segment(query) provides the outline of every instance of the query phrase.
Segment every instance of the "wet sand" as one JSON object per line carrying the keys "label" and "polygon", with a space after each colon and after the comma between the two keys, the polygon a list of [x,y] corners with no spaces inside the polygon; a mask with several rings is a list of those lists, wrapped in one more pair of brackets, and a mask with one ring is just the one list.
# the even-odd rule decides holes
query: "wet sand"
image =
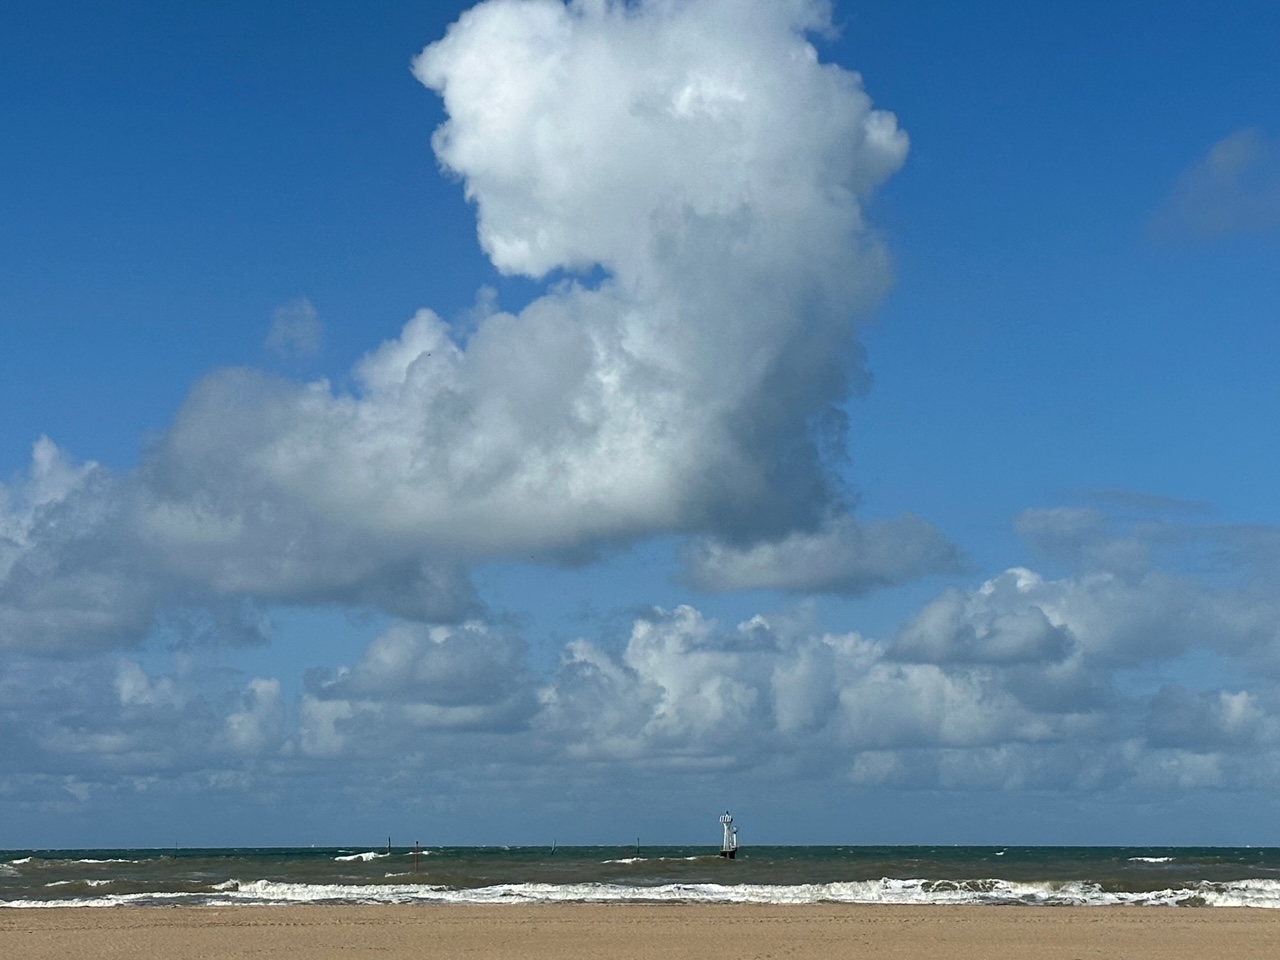
{"label": "wet sand", "polygon": [[439,958],[651,960],[773,958],[793,960],[882,957],[898,960],[1045,960],[1103,958],[1166,960],[1217,957],[1245,960],[1280,957],[1280,911],[1250,909],[1126,908],[815,906],[596,905],[578,904],[534,906],[373,906],[36,908],[0,910],[0,957],[59,960],[78,958],[283,958],[290,960]]}

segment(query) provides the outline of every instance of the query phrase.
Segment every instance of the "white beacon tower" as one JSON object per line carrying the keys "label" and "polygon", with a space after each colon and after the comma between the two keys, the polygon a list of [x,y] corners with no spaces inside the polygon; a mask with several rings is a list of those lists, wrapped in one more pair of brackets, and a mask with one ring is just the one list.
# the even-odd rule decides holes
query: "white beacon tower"
{"label": "white beacon tower", "polygon": [[723,836],[720,857],[735,859],[738,845],[737,834],[737,829],[733,824],[733,818],[728,811],[719,818],[723,828]]}

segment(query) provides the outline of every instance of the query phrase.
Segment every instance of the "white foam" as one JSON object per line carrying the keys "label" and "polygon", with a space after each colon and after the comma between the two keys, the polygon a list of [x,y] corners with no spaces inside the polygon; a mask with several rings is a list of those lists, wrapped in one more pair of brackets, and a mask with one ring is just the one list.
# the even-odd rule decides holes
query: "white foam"
{"label": "white foam", "polygon": [[1139,856],[1128,858],[1129,862],[1162,863],[1173,862],[1175,858],[1171,857],[1145,857]]}
{"label": "white foam", "polygon": [[1280,908],[1280,881],[1260,879],[1221,883],[1202,882],[1192,887],[1151,891],[1109,891],[1089,882],[1021,883],[998,879],[940,880],[886,878],[879,880],[790,885],[693,883],[646,886],[596,883],[566,884],[506,884],[464,889],[413,883],[373,884],[305,884],[260,880],[245,882],[233,880],[217,885],[210,893],[143,893],[42,901],[0,901],[0,906],[17,907],[64,906],[109,906],[133,903],[184,902],[211,905],[343,902],[354,903],[525,904],[568,902],[646,902],[800,904],[833,903],[908,904],[920,905],[945,904],[1106,905],[1165,906],[1193,905]]}
{"label": "white foam", "polygon": [[1250,879],[1223,884],[1200,883],[1197,894],[1208,906],[1242,906],[1272,908],[1280,907],[1280,881],[1267,879]]}
{"label": "white foam", "polygon": [[[261,880],[249,882],[234,881],[220,886],[227,902],[257,901],[262,902],[295,903],[337,901],[367,903],[398,903],[432,899],[431,894],[446,888],[417,884],[306,884]],[[224,902],[219,898],[214,898],[216,902]]]}
{"label": "white foam", "polygon": [[0,907],[21,908],[74,907],[111,907],[141,903],[152,903],[156,901],[177,902],[192,901],[192,895],[184,893],[134,893],[69,899],[0,901]]}
{"label": "white foam", "polygon": [[683,861],[694,861],[702,859],[719,859],[718,855],[706,856],[698,856],[673,857],[659,857],[655,858],[639,857],[624,858],[601,861],[604,864],[630,864],[640,862],[660,862]]}
{"label": "white foam", "polygon": [[352,855],[342,856],[338,856],[333,859],[336,861],[346,862],[353,861],[363,861],[365,862],[384,857],[391,856],[387,853],[375,852],[365,852]]}
{"label": "white foam", "polygon": [[144,862],[140,860],[124,859],[81,859],[79,860],[63,861],[64,864],[107,864],[130,863],[140,863]]}

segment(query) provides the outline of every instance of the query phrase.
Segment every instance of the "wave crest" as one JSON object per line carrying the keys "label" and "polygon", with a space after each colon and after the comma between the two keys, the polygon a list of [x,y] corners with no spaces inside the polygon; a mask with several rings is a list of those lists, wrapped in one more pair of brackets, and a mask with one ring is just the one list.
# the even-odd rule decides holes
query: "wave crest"
{"label": "wave crest", "polygon": [[125,904],[194,903],[207,905],[317,903],[422,903],[455,904],[619,903],[896,904],[931,905],[935,904],[1096,906],[1123,905],[1280,908],[1280,880],[1256,879],[1220,883],[1202,882],[1190,887],[1148,891],[1109,891],[1092,882],[1016,882],[993,878],[957,879],[887,879],[790,885],[691,883],[672,883],[650,886],[602,883],[556,884],[524,883],[460,889],[419,883],[365,884],[315,884],[228,880],[203,893],[138,893],[46,901],[0,901],[0,906],[109,906]]}

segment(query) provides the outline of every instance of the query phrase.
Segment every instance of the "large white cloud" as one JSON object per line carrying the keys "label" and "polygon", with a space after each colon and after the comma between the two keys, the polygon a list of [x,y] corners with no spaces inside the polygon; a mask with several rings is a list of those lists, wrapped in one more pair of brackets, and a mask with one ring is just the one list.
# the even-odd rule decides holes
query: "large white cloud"
{"label": "large white cloud", "polygon": [[194,392],[157,455],[149,519],[158,541],[174,541],[180,553],[241,554],[250,527],[280,526],[304,539],[310,527],[341,527],[385,552],[479,557],[523,551],[559,550],[659,533],[706,530],[739,536],[816,522],[836,494],[809,425],[843,398],[855,353],[854,317],[872,303],[888,282],[884,254],[863,223],[861,200],[902,162],[907,144],[890,115],[873,110],[854,73],[820,63],[802,31],[819,23],[814,5],[774,3],[564,4],[548,1],[479,4],[416,61],[417,75],[442,94],[449,118],[434,140],[443,165],[462,176],[479,214],[481,243],[500,269],[539,276],[554,268],[605,267],[608,278],[592,287],[563,282],[516,314],[492,312],[462,344],[447,324],[427,310],[359,364],[355,394],[336,393],[320,382],[303,390],[242,371],[215,375]]}
{"label": "large white cloud", "polygon": [[[460,177],[477,210],[480,242],[499,270],[532,276],[600,267],[592,281],[559,280],[515,314],[491,309],[463,333],[425,309],[355,366],[350,390],[321,381],[303,385],[247,368],[217,371],[200,381],[136,473],[58,492],[58,524],[52,506],[10,508],[1,522],[17,531],[0,576],[0,642],[29,649],[82,648],[136,638],[174,605],[235,606],[239,596],[271,602],[364,604],[422,621],[456,621],[482,611],[466,567],[487,557],[572,557],[656,535],[707,535],[728,551],[815,530],[845,504],[831,456],[843,429],[838,409],[861,365],[856,323],[890,283],[886,254],[864,219],[864,201],[906,158],[907,140],[890,113],[874,110],[857,74],[820,61],[806,34],[829,25],[827,4],[794,0],[699,0],[637,3],[488,0],[466,13],[414,62],[416,75],[443,98],[448,118],[433,140],[442,167]],[[909,576],[930,558],[845,559],[810,580],[848,591]],[[315,311],[302,320],[277,314],[272,337],[312,345]],[[703,580],[720,590],[737,582],[723,571]],[[921,550],[935,556],[941,538],[929,531]]]}

